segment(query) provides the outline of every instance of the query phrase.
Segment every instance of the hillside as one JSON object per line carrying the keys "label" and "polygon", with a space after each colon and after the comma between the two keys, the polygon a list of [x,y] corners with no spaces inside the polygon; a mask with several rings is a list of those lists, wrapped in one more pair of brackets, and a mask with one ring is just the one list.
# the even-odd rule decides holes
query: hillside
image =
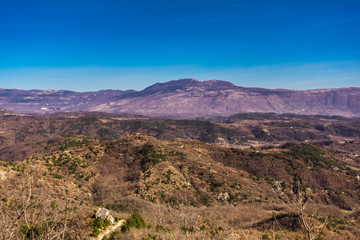
{"label": "hillside", "polygon": [[[360,235],[359,229],[360,181],[360,120],[355,118],[266,113],[250,113],[199,120],[181,120],[153,118],[136,115],[94,112],[72,112],[43,115],[39,114],[24,114],[0,111],[0,210],[0,228],[7,229],[10,222],[12,231],[0,231],[1,239],[46,239],[62,232],[65,239],[88,239],[105,231],[104,222],[94,218],[94,213],[100,206],[110,209],[112,215],[118,218],[137,218],[142,226],[129,229],[127,224],[112,233],[109,239],[241,239],[264,238],[276,239],[297,238],[303,239],[307,231],[301,222],[305,221],[315,227],[320,227],[325,239],[358,239]],[[147,225],[141,222],[139,213]]]}
{"label": "hillside", "polygon": [[[69,214],[69,221],[76,221],[67,231],[76,233],[80,239],[87,239],[91,235],[90,214],[100,205],[111,209],[117,217],[125,217],[134,212],[139,212],[151,226],[147,229],[113,233],[113,239],[147,239],[148,235],[171,239],[177,235],[180,239],[190,236],[202,239],[236,239],[240,236],[265,236],[273,233],[277,235],[302,236],[302,225],[290,225],[294,230],[288,230],[290,222],[298,220],[285,219],[300,213],[294,207],[298,194],[304,194],[309,202],[315,202],[318,219],[327,218],[327,227],[322,231],[327,237],[356,239],[360,236],[358,230],[359,223],[356,219],[360,202],[359,189],[360,161],[349,149],[358,149],[359,141],[334,144],[322,147],[304,143],[289,143],[277,148],[262,150],[251,149],[243,150],[237,148],[225,147],[193,140],[179,139],[162,141],[142,134],[133,134],[116,140],[98,140],[82,136],[65,136],[49,141],[36,156],[27,156],[25,161],[10,162],[1,162],[0,190],[2,198],[1,207],[6,213],[17,196],[24,196],[21,186],[31,177],[36,187],[32,189],[39,200],[45,197],[51,210],[52,202],[56,201],[59,211],[66,206],[66,198],[76,207]],[[280,228],[274,232],[266,225],[271,223],[274,212],[279,216]],[[39,143],[33,142],[28,146],[38,148]]]}
{"label": "hillside", "polygon": [[286,113],[313,115],[339,115],[347,117],[360,116],[360,89],[355,87],[351,88],[329,89],[298,91],[279,89],[246,88],[237,86],[229,82],[213,80],[203,82],[193,79],[181,79],[181,80],[159,83],[139,91],[130,90],[126,91],[114,90],[104,90],[96,92],[83,92],[44,90],[32,90],[0,89],[0,108],[20,113],[49,113],[69,111],[96,111],[114,113],[140,114],[142,115],[193,119],[198,117],[228,116],[240,113],[262,112]]}
{"label": "hillside", "polygon": [[298,142],[306,141],[320,145],[356,140],[360,139],[360,120],[337,117],[269,114],[256,113],[235,115],[228,118],[218,118],[211,120],[179,120],[152,118],[123,114],[114,114],[90,112],[58,113],[46,115],[28,114],[19,114],[11,112],[3,111],[0,114],[0,159],[11,161],[17,160],[43,153],[47,148],[51,148],[51,144],[62,140],[64,136],[81,135],[100,140],[113,140],[136,133],[145,134],[163,140],[189,139],[226,146],[242,148],[279,146],[289,141]]}

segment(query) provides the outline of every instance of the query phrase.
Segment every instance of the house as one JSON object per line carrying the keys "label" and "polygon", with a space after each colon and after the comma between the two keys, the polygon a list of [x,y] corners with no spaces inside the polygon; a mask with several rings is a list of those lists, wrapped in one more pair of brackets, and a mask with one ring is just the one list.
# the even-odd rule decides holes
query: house
{"label": "house", "polygon": [[114,225],[115,221],[114,217],[110,215],[108,218],[108,219],[112,225],[113,223]]}
{"label": "house", "polygon": [[97,219],[99,216],[100,218],[104,218],[104,219],[108,217],[109,215],[109,210],[105,208],[99,208],[95,215]]}
{"label": "house", "polygon": [[99,208],[95,215],[96,218],[100,218],[107,219],[109,220],[111,224],[114,224],[115,220],[113,216],[111,216],[109,210],[105,208]]}

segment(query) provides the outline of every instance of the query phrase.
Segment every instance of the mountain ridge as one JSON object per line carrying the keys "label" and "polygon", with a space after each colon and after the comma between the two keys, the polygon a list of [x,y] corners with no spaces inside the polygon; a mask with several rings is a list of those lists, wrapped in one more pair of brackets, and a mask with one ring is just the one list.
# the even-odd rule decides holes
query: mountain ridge
{"label": "mountain ridge", "polygon": [[79,111],[98,111],[112,113],[119,113],[138,114],[147,116],[181,118],[189,118],[223,116],[230,116],[238,113],[261,112],[289,113],[311,115],[339,115],[347,117],[360,117],[360,87],[353,87],[326,89],[296,90],[279,89],[249,88],[237,86],[230,82],[217,80],[200,81],[192,78],[188,78],[160,83],[156,83],[140,91],[130,90],[104,90],[88,92],[78,92],[66,90],[34,90],[0,89],[0,108],[20,113],[47,113]]}

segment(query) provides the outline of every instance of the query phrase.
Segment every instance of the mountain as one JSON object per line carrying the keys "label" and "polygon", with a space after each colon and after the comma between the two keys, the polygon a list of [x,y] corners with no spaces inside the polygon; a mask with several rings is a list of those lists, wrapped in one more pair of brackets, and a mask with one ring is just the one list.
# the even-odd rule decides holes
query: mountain
{"label": "mountain", "polygon": [[348,117],[360,116],[360,88],[355,87],[332,89],[321,89],[300,91],[280,89],[246,88],[237,86],[229,82],[216,80],[200,81],[193,79],[182,79],[161,83],[157,83],[140,91],[130,90],[126,91],[114,90],[103,90],[95,92],[83,92],[44,90],[32,90],[0,89],[0,108],[16,112],[29,113],[47,113],[77,111],[98,111],[112,113],[123,113],[178,118],[190,118],[220,116],[228,116],[240,113],[262,112],[286,113],[309,115],[338,115]]}

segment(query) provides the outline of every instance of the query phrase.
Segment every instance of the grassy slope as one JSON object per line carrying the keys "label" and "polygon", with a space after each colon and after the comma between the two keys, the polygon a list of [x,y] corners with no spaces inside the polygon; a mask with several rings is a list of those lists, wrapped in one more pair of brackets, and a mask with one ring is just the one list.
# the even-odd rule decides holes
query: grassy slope
{"label": "grassy slope", "polygon": [[[33,158],[21,164],[38,168],[38,175],[47,186],[58,186],[50,191],[53,199],[71,198],[77,204],[84,219],[99,204],[105,205],[117,213],[139,211],[145,216],[147,223],[160,224],[158,217],[148,213],[159,207],[158,214],[164,218],[163,225],[175,231],[179,227],[171,216],[165,217],[167,210],[174,214],[179,211],[197,212],[200,217],[192,224],[199,230],[195,234],[206,236],[220,227],[228,231],[232,228],[237,229],[237,234],[241,234],[245,228],[264,220],[271,219],[272,212],[284,213],[291,212],[291,207],[295,197],[294,192],[298,188],[317,193],[316,201],[322,214],[330,214],[337,220],[355,213],[360,203],[359,182],[356,177],[356,170],[349,169],[334,152],[308,144],[288,144],[281,148],[262,151],[254,150],[242,150],[214,145],[191,140],[162,141],[144,135],[136,134],[118,140],[101,141],[84,137],[68,137],[53,143],[46,154]],[[15,186],[16,176],[25,172],[18,167],[21,163],[3,163],[2,170],[11,184],[0,184],[6,186]],[[346,226],[354,232],[353,221]],[[0,190],[8,194],[11,188],[7,187]],[[252,214],[241,212],[246,208],[250,208]],[[217,217],[209,213],[214,211],[219,213]],[[150,229],[150,233],[163,234]],[[254,234],[266,234],[254,230]],[[148,234],[146,230],[137,234]],[[218,230],[219,235],[224,234]]]}
{"label": "grassy slope", "polygon": [[[71,219],[77,229],[83,229],[78,234],[86,238],[90,233],[89,218],[98,205],[106,206],[121,218],[135,211],[140,212],[152,227],[145,230],[133,230],[126,234],[116,233],[115,239],[140,239],[145,236],[156,235],[171,239],[176,236],[184,237],[186,233],[201,239],[218,238],[238,239],[242,237],[272,235],[271,225],[276,223],[272,218],[273,212],[285,215],[294,211],[295,193],[301,191],[308,193],[310,201],[315,200],[320,216],[331,216],[325,235],[344,240],[348,235],[353,239],[359,238],[359,223],[357,219],[360,202],[359,187],[359,142],[356,134],[344,143],[331,140],[319,141],[317,146],[305,143],[291,143],[283,146],[242,150],[234,147],[225,147],[210,143],[223,139],[228,143],[246,137],[267,143],[269,135],[279,134],[279,143],[285,142],[288,131],[323,133],[325,139],[337,137],[336,126],[343,125],[356,129],[358,123],[354,120],[322,122],[318,119],[305,121],[297,119],[288,120],[234,121],[230,123],[218,123],[205,121],[163,120],[121,120],[100,117],[68,118],[57,118],[5,116],[2,123],[3,146],[0,150],[1,158],[9,161],[25,159],[29,160],[15,163],[1,162],[0,180],[1,206],[8,210],[14,198],[23,194],[24,180],[31,168],[40,188],[49,193],[47,205],[56,200],[59,206],[65,206],[68,199],[77,208]],[[281,224],[284,231],[292,221],[289,216]],[[286,231],[289,236],[303,236],[299,228],[300,232]],[[260,129],[264,132],[255,137],[253,129]],[[157,138],[139,134],[133,132],[143,132]],[[325,130],[318,126],[319,122],[325,125]],[[209,143],[187,139],[199,139]],[[345,130],[341,134],[349,135]],[[281,235],[279,228],[276,234]]]}

